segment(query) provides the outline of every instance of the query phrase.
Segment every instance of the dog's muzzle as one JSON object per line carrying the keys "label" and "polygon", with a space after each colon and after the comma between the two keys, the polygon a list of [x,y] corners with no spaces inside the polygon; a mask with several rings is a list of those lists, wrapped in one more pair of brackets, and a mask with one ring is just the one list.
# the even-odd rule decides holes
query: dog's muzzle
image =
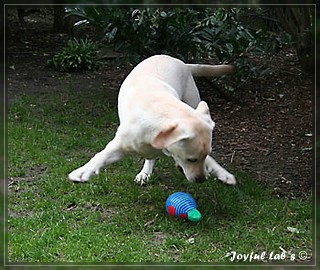
{"label": "dog's muzzle", "polygon": [[[191,182],[199,183],[203,183],[206,179],[206,177],[204,176],[197,176],[193,179],[191,180],[187,179]],[[182,167],[178,165],[176,165],[177,169],[186,177],[186,176]]]}
{"label": "dog's muzzle", "polygon": [[205,182],[206,178],[207,177],[202,176],[198,176],[195,178],[195,182],[197,183],[201,183]]}

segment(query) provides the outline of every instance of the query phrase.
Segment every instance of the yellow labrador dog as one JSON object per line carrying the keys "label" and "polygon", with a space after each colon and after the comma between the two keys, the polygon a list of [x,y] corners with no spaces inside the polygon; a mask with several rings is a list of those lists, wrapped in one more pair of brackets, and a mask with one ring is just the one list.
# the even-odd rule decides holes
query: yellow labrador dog
{"label": "yellow labrador dog", "polygon": [[192,76],[219,76],[232,72],[232,66],[226,65],[212,65],[186,64],[179,60],[165,55],[157,55],[144,60],[134,68],[124,81],[120,89],[118,100],[118,110],[120,121],[120,125],[113,140],[108,143],[104,150],[98,153],[87,163],[69,174],[69,179],[76,182],[86,182],[93,174],[98,174],[101,168],[126,157],[130,153],[137,153],[146,159],[141,172],[136,176],[135,181],[142,185],[148,181],[152,173],[156,157],[163,153],[173,158],[176,164],[183,172],[189,182],[203,182],[209,175],[213,174],[224,183],[231,185],[236,183],[235,177],[217,163],[210,155],[211,151],[212,133],[215,125],[211,118],[207,104],[200,100],[199,93]]}

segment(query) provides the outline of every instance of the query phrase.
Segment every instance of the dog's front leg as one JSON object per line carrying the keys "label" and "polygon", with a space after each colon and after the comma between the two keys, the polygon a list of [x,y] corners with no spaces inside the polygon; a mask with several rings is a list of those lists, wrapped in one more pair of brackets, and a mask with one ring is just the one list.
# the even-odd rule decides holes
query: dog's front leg
{"label": "dog's front leg", "polygon": [[216,162],[211,156],[207,156],[205,163],[207,176],[213,174],[222,182],[229,185],[234,185],[236,184],[236,180],[234,176]]}
{"label": "dog's front leg", "polygon": [[140,173],[136,175],[135,180],[135,182],[141,185],[142,185],[146,184],[149,180],[151,176],[155,162],[155,160],[146,159],[144,163],[144,165]]}
{"label": "dog's front leg", "polygon": [[119,160],[123,158],[124,153],[121,147],[120,141],[115,138],[108,143],[104,150],[96,154],[91,160],[81,167],[73,171],[69,175],[69,179],[75,182],[84,182],[88,181],[90,177],[94,174],[98,174],[101,168]]}

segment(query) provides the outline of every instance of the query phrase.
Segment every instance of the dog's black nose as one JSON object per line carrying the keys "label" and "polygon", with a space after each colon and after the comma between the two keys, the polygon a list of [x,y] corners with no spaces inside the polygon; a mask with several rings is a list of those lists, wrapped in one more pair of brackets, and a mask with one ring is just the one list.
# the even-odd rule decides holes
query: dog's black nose
{"label": "dog's black nose", "polygon": [[198,183],[203,183],[206,179],[206,177],[204,176],[198,176],[195,178],[195,182]]}

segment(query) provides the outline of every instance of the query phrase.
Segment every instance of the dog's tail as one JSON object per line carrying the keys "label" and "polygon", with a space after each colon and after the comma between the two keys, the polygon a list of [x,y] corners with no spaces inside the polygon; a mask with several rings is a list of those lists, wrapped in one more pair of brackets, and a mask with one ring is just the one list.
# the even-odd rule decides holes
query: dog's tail
{"label": "dog's tail", "polygon": [[218,77],[227,74],[231,73],[233,70],[233,66],[231,65],[213,65],[195,64],[186,64],[186,65],[191,72],[193,76],[211,76]]}

